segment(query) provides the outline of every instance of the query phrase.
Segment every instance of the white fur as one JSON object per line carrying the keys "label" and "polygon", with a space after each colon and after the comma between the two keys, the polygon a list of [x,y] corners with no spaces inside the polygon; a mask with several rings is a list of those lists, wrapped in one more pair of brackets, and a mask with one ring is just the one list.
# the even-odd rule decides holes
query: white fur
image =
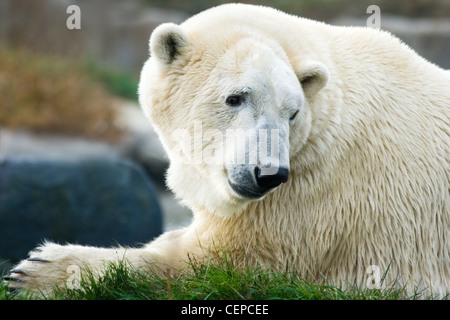
{"label": "white fur", "polygon": [[[320,282],[324,277],[343,287],[352,283],[364,288],[370,275],[366,273],[368,266],[378,265],[382,273],[389,268],[385,282],[387,286],[397,279],[396,285],[442,295],[450,292],[450,236],[449,155],[450,73],[428,62],[387,32],[364,28],[331,26],[285,14],[269,8],[244,5],[223,5],[196,15],[179,26],[162,26],[154,31],[151,42],[152,56],[143,68],[140,86],[140,100],[144,112],[153,123],[171,160],[167,182],[185,204],[193,209],[193,223],[187,228],[166,233],[142,249],[120,250],[131,264],[144,267],[144,261],[155,261],[174,268],[183,267],[188,253],[202,257],[213,244],[222,246],[238,261],[245,256],[249,263],[260,263],[277,270],[295,270],[306,279]],[[211,129],[224,130],[258,123],[259,118],[285,130],[284,142],[288,146],[290,171],[289,180],[259,200],[245,200],[233,193],[228,184],[226,164],[185,163],[175,151],[178,142],[172,131],[181,128],[192,131],[195,121],[201,122],[204,131]],[[27,287],[46,289],[66,277],[64,270],[70,263],[84,263],[98,268],[100,260],[115,260],[119,249],[95,249],[49,244],[31,255],[48,259],[54,267],[24,260],[17,268],[30,271],[31,277],[17,274]],[[223,103],[228,91],[247,86],[253,89],[252,104],[237,112]],[[158,46],[169,28],[179,38],[177,52]],[[296,107],[301,110],[294,122],[289,124],[289,116]]]}

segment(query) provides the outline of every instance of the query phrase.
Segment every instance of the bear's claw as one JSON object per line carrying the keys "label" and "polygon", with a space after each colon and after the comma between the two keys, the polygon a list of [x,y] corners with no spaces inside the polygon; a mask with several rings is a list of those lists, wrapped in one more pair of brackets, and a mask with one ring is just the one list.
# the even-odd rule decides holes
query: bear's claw
{"label": "bear's claw", "polygon": [[50,261],[40,258],[36,257],[32,257],[25,260],[33,262],[38,262],[49,263]]}
{"label": "bear's claw", "polygon": [[21,269],[14,269],[9,271],[12,273],[15,273],[23,275],[29,275],[28,273]]}
{"label": "bear's claw", "polygon": [[24,280],[13,276],[12,275],[8,275],[3,277],[3,280],[9,282],[24,282]]}
{"label": "bear's claw", "polygon": [[25,280],[21,278],[14,276],[13,273],[21,274],[23,273],[18,273],[11,270],[11,272],[12,274],[4,276],[3,277],[3,281],[7,282],[7,288],[6,288],[9,293],[16,293],[20,291],[20,287],[25,283]]}
{"label": "bear's claw", "polygon": [[[10,270],[10,274],[3,276],[3,281],[7,282],[7,288],[8,292],[15,293],[19,292],[24,289],[29,281],[32,277],[32,270],[26,271],[22,268],[15,268]],[[38,258],[31,258],[25,260],[33,263],[41,263],[50,262],[50,261]]]}

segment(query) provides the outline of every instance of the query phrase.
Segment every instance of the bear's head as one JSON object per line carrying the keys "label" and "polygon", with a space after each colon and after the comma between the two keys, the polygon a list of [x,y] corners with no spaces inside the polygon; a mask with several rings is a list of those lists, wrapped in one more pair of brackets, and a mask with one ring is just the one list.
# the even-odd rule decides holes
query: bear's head
{"label": "bear's head", "polygon": [[214,35],[208,29],[201,32],[193,30],[187,31],[183,26],[167,23],[155,28],[150,39],[150,58],[143,67],[139,89],[141,107],[154,126],[169,157],[170,165],[167,176],[168,185],[183,202],[195,211],[201,210],[224,216],[240,213],[251,201],[258,201],[289,179],[290,160],[304,145],[311,127],[311,118],[308,101],[325,85],[328,77],[326,70],[320,63],[303,63],[300,71],[293,67],[287,55],[279,44],[244,28],[237,29],[233,32],[216,31]]}

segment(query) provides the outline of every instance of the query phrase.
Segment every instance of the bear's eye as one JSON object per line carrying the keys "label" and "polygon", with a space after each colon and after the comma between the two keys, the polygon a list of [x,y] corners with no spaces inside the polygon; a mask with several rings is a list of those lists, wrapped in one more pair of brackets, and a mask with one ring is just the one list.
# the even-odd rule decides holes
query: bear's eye
{"label": "bear's eye", "polygon": [[292,121],[295,119],[298,114],[299,111],[297,110],[290,118],[289,120]]}
{"label": "bear's eye", "polygon": [[242,96],[240,95],[231,95],[227,97],[225,102],[230,106],[235,107],[236,107],[242,104],[243,100],[244,100]]}

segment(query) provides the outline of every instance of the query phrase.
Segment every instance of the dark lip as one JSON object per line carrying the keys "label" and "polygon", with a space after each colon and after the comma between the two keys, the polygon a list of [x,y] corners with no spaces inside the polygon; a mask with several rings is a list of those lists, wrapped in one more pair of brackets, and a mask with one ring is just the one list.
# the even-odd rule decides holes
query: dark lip
{"label": "dark lip", "polygon": [[241,196],[245,198],[252,199],[258,199],[264,196],[265,194],[266,193],[262,193],[233,183],[229,180],[228,181],[228,182],[232,189]]}

